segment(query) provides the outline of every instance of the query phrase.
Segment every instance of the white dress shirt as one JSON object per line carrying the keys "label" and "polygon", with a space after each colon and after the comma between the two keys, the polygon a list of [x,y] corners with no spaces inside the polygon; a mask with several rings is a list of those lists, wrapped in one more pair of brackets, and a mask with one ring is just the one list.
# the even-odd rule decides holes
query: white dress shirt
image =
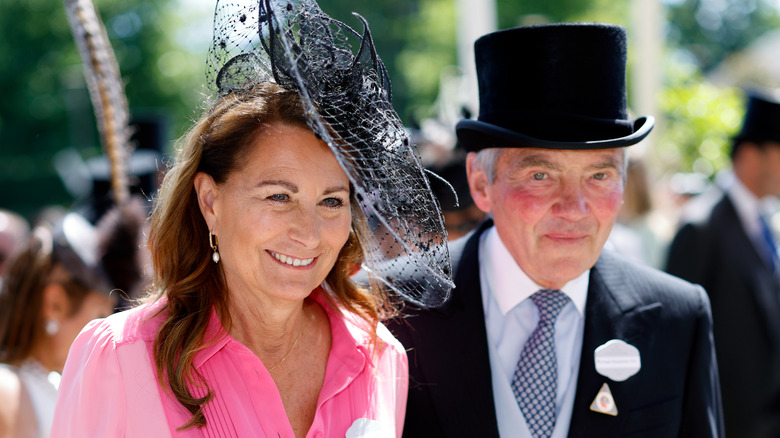
{"label": "white dress shirt", "polygon": [[765,245],[760,222],[760,215],[768,216],[768,210],[762,200],[756,197],[738,178],[734,178],[726,188],[730,199],[734,206],[740,221],[746,233],[753,242],[755,246],[762,258],[766,257]]}
{"label": "white dress shirt", "polygon": [[[511,387],[512,381],[522,349],[538,324],[538,309],[529,296],[543,288],[528,277],[516,263],[493,227],[481,235],[479,246],[479,265],[495,406],[500,436],[507,437],[532,438]],[[589,278],[588,270],[561,289],[571,300],[564,306],[556,321],[555,340],[558,375],[556,402],[556,425],[551,438],[565,438],[568,434],[575,396],[584,330],[584,316]]]}

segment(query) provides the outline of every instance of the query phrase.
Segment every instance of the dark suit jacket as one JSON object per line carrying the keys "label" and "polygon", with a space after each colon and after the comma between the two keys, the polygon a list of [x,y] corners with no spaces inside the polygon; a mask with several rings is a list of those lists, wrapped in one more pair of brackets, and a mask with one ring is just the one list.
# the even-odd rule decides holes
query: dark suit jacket
{"label": "dark suit jacket", "polygon": [[[703,289],[657,271],[627,263],[604,252],[591,271],[586,310],[583,350],[572,418],[569,431],[569,437],[699,437],[722,436],[720,399],[712,338],[709,302]],[[491,225],[488,221],[475,232],[451,245],[456,286],[451,299],[443,308],[430,310],[408,308],[403,311],[408,316],[390,321],[386,324],[408,350],[410,373],[410,387],[404,437],[498,437],[477,258],[479,235]],[[594,349],[612,339],[621,339],[637,347],[641,355],[642,369],[624,382],[615,382],[596,373],[593,357]],[[604,382],[609,383],[619,414],[614,417],[591,411],[589,407]]]}
{"label": "dark suit jacket", "polygon": [[746,233],[728,196],[724,195],[711,209],[697,220],[686,224],[680,229],[670,248],[667,272],[703,286],[711,299],[714,326],[714,334],[721,380],[725,424],[728,435],[734,437],[780,437],[780,284],[758,252]]}

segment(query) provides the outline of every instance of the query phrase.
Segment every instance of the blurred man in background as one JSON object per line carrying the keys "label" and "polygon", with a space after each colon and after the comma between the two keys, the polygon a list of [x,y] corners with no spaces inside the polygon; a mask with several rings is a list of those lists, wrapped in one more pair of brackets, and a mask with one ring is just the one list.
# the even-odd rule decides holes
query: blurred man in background
{"label": "blurred man in background", "polygon": [[726,436],[758,438],[780,436],[780,285],[778,253],[766,206],[767,198],[780,196],[780,103],[776,98],[755,93],[749,96],[742,129],[733,142],[732,153],[733,175],[714,204],[697,210],[679,230],[670,248],[667,268],[668,272],[705,287],[710,297],[714,324],[714,334],[722,389]]}

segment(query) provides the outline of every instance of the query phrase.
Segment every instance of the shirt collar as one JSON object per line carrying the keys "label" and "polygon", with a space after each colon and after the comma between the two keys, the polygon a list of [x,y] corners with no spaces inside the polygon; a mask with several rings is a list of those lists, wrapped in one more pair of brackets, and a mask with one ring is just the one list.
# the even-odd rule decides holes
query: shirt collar
{"label": "shirt collar", "polygon": [[[486,280],[489,288],[496,300],[502,313],[506,315],[510,310],[539,290],[544,288],[535,282],[521,269],[507,249],[497,232],[496,227],[491,227],[483,236],[480,243],[480,265],[485,267],[487,276]],[[568,296],[580,314],[584,316],[590,269],[579,276],[565,284],[560,290]]]}
{"label": "shirt collar", "polygon": [[753,236],[760,235],[760,229],[759,216],[762,212],[762,205],[760,199],[755,196],[738,178],[734,178],[728,188],[729,196],[742,223],[749,235]]}
{"label": "shirt collar", "polygon": [[[334,308],[322,295],[328,292],[318,288],[309,296],[318,302],[327,313],[331,326],[332,335],[331,356],[337,357],[343,365],[350,369],[352,374],[356,374],[367,365],[372,365],[372,354],[366,346],[370,344],[370,335],[364,327],[367,323],[358,317]],[[224,328],[217,314],[216,309],[212,307],[208,325],[204,337],[205,347],[196,353],[193,363],[195,368],[199,368],[213,356],[231,342],[237,342]],[[334,355],[333,351],[339,353]]]}
{"label": "shirt collar", "polygon": [[217,314],[216,309],[212,306],[208,323],[203,339],[205,343],[205,347],[196,353],[193,363],[194,368],[199,368],[233,339],[225,330]]}

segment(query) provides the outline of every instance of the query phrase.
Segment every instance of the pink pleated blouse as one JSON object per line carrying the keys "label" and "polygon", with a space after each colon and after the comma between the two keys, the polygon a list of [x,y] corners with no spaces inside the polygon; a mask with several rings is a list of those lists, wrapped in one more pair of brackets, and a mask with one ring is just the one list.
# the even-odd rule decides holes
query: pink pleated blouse
{"label": "pink pleated blouse", "polygon": [[[83,330],[71,347],[60,386],[52,431],[52,438],[121,437],[257,437],[294,438],[277,386],[260,360],[245,346],[226,333],[213,309],[206,334],[209,346],[197,353],[194,365],[214,392],[214,398],[204,406],[207,426],[179,431],[175,430],[189,421],[191,414],[158,383],[152,355],[154,338],[164,318],[155,315],[163,303],[145,305],[92,322]],[[331,309],[315,292],[314,297],[327,312],[332,330],[332,345],[313,423],[306,437],[401,437],[408,385],[408,366],[404,349],[383,325],[378,328],[379,341],[377,347],[369,347],[370,336],[362,328],[357,317]],[[379,348],[374,355],[368,348]]]}

